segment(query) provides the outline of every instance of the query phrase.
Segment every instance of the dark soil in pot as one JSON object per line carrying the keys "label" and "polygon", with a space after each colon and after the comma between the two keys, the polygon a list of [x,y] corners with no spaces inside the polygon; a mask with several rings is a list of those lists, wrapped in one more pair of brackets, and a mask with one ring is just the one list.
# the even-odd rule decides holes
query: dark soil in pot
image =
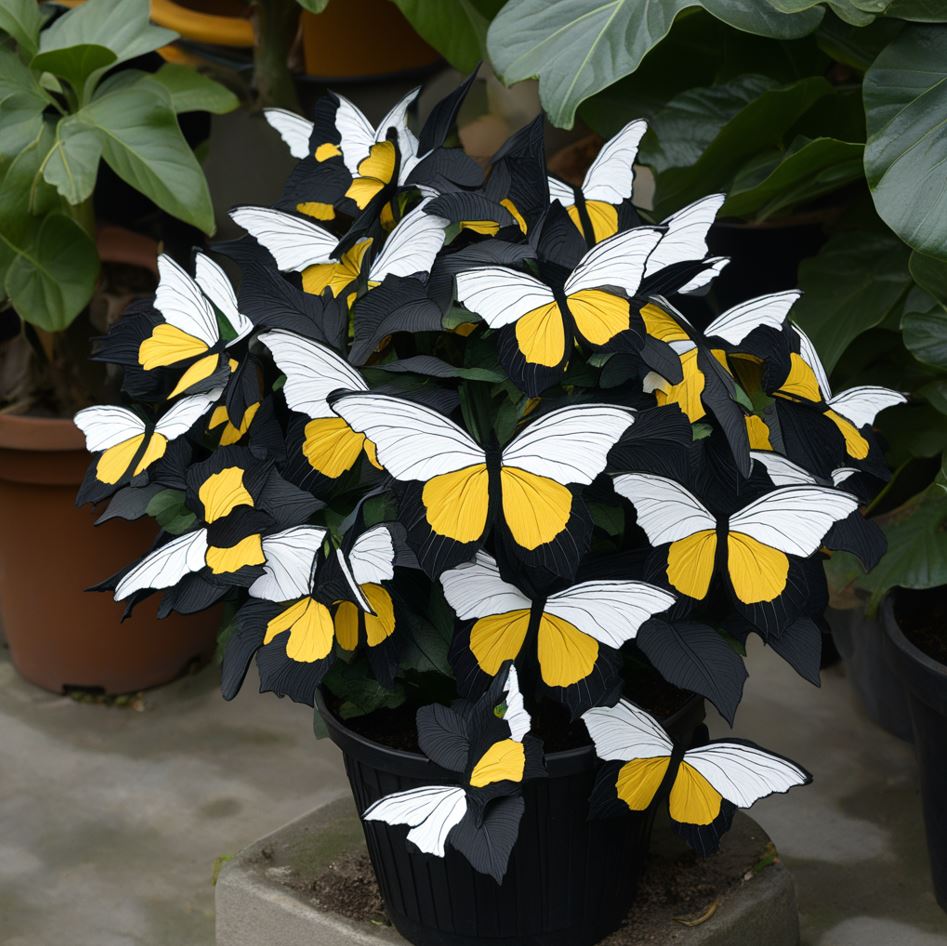
{"label": "dark soil in pot", "polygon": [[900,589],[885,603],[883,613],[888,653],[892,666],[904,682],[909,699],[934,892],[940,906],[947,912],[947,754],[947,588],[942,587],[924,591],[907,591]]}
{"label": "dark soil in pot", "polygon": [[[588,819],[588,801],[594,782],[597,761],[590,744],[546,754],[548,777],[524,784],[525,812],[503,884],[476,872],[461,855],[449,848],[443,860],[410,851],[401,830],[379,823],[362,823],[369,851],[388,917],[403,936],[418,946],[591,946],[620,925],[634,899],[650,840],[652,819],[646,815],[597,820]],[[357,732],[330,712],[320,695],[317,704],[334,742],[343,750],[346,771],[360,812],[384,795],[425,785],[456,784],[456,775],[439,768],[421,754],[387,747]],[[695,696],[664,723],[675,739],[688,743],[704,715],[703,701]]]}

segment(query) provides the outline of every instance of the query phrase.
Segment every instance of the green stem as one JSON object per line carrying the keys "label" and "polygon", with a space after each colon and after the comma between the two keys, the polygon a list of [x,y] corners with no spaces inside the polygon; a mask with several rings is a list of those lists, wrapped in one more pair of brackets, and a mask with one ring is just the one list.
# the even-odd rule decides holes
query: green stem
{"label": "green stem", "polygon": [[72,217],[94,241],[96,233],[96,221],[92,195],[91,195],[79,204],[71,205],[69,209]]}
{"label": "green stem", "polygon": [[289,66],[289,55],[297,34],[299,15],[299,8],[294,0],[255,0],[254,13],[256,40],[254,56],[255,82],[259,105],[263,107],[276,106],[298,111],[299,104],[295,86]]}

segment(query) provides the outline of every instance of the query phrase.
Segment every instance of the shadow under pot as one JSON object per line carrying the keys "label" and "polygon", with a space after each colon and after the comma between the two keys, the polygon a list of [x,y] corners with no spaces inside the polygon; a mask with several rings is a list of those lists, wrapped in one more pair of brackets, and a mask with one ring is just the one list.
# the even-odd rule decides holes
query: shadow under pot
{"label": "shadow under pot", "polygon": [[882,610],[888,656],[892,667],[904,683],[908,696],[920,782],[921,795],[934,893],[941,908],[947,911],[947,766],[947,622],[947,586],[920,592],[899,590],[885,602]]}
{"label": "shadow under pot", "polygon": [[[464,857],[449,847],[443,859],[411,851],[401,831],[379,822],[362,822],[368,849],[389,918],[400,933],[415,946],[592,946],[619,926],[632,905],[649,849],[653,817],[644,814],[589,821],[589,803],[598,764],[592,746],[546,754],[547,778],[528,781],[523,786],[525,811],[503,883],[475,871]],[[442,769],[422,755],[381,745],[350,729],[328,709],[321,694],[317,694],[317,707],[332,739],[343,753],[346,772],[360,813],[385,795],[427,785],[456,784],[456,774]],[[704,700],[695,696],[663,723],[675,741],[688,743],[704,717]]]}

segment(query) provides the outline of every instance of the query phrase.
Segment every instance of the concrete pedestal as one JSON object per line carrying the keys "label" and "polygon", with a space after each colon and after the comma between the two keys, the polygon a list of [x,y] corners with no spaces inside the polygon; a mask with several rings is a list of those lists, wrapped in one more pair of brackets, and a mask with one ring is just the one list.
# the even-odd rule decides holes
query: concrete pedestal
{"label": "concrete pedestal", "polygon": [[[334,860],[366,850],[361,826],[350,797],[344,797],[322,806],[247,847],[223,867],[216,888],[216,946],[374,946],[406,943],[380,916],[372,921],[354,921],[320,907],[314,892],[315,882]],[[726,869],[741,879],[706,912],[708,918],[694,925],[686,925],[673,906],[650,908],[646,929],[639,938],[633,925],[604,940],[602,946],[634,946],[657,942],[693,946],[797,946],[799,938],[795,891],[791,875],[780,862],[760,856],[769,839],[751,818],[739,813],[718,857],[726,860]],[[672,856],[680,842],[666,830],[655,830],[655,857]]]}

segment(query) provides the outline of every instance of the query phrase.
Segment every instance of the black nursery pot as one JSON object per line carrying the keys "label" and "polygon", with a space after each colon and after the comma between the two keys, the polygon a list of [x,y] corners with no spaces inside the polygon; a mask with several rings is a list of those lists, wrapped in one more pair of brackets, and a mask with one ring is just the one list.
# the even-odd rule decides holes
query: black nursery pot
{"label": "black nursery pot", "polygon": [[888,654],[891,665],[902,679],[907,690],[914,733],[914,742],[919,771],[922,802],[934,890],[939,905],[947,912],[947,761],[947,666],[924,653],[903,634],[895,615],[893,602],[890,596],[884,603],[883,614]]}
{"label": "black nursery pot", "polygon": [[[363,823],[368,849],[389,918],[400,933],[416,946],[591,946],[619,926],[633,901],[650,842],[651,819],[642,815],[590,821],[588,803],[597,766],[592,746],[546,755],[548,777],[524,784],[525,811],[503,884],[475,871],[461,855],[449,848],[444,859],[408,850],[404,830],[376,822]],[[343,751],[346,770],[359,812],[387,794],[433,784],[457,784],[457,775],[437,766],[422,755],[381,746],[345,727],[326,707],[320,693],[316,704],[333,740]],[[673,738],[686,743],[705,716],[703,700],[695,696],[664,723]]]}
{"label": "black nursery pot", "polygon": [[847,678],[859,702],[871,720],[890,734],[909,742],[913,740],[913,729],[907,691],[899,675],[894,673],[887,654],[886,634],[881,617],[869,617],[862,607],[844,610],[829,609],[827,616],[835,644],[844,661]]}

